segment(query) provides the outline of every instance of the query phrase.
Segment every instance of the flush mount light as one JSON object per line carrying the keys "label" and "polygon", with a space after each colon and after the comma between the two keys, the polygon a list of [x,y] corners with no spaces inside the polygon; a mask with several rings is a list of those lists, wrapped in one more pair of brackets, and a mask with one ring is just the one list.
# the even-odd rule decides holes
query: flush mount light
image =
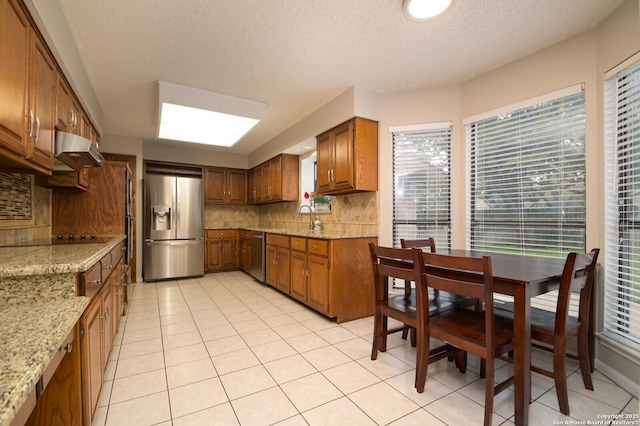
{"label": "flush mount light", "polygon": [[404,0],[403,10],[406,16],[411,19],[421,21],[430,19],[444,12],[451,4],[453,0]]}
{"label": "flush mount light", "polygon": [[232,146],[260,121],[264,114],[265,104],[165,82],[159,81],[158,138],[227,147]]}

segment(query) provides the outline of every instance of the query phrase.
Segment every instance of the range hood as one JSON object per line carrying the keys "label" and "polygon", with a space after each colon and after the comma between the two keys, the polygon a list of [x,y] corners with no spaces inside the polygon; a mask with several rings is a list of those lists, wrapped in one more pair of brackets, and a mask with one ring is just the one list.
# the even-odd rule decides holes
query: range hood
{"label": "range hood", "polygon": [[55,145],[55,157],[76,171],[80,171],[85,167],[99,167],[104,160],[104,158],[100,153],[93,143],[88,139],[81,136],[66,132],[57,131]]}

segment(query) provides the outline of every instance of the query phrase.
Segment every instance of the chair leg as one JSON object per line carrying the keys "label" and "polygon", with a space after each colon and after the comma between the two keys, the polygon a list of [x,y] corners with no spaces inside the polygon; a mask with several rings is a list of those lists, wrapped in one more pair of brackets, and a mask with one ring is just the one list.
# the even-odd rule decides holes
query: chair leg
{"label": "chair leg", "polygon": [[495,390],[494,378],[495,378],[495,361],[487,362],[483,357],[482,359],[486,364],[485,373],[485,403],[484,422],[484,426],[490,426],[492,420],[493,406]]}
{"label": "chair leg", "polygon": [[407,339],[408,333],[410,329],[410,327],[406,325],[405,325],[402,332],[402,339],[405,340]]}
{"label": "chair leg", "polygon": [[594,390],[593,384],[591,376],[590,354],[589,349],[589,336],[581,331],[578,335],[577,343],[578,349],[578,355],[580,366],[580,368],[585,388],[589,390]]}
{"label": "chair leg", "polygon": [[[378,351],[382,343],[383,337],[382,339],[383,333],[383,317],[378,312],[374,316],[374,327],[372,347],[371,356],[371,360],[376,360]],[[384,338],[386,344],[386,334]]]}
{"label": "chair leg", "polygon": [[480,372],[479,374],[481,378],[485,378],[486,376],[486,359],[482,358],[481,357],[480,364]]}
{"label": "chair leg", "polygon": [[560,411],[567,416],[570,415],[568,397],[566,374],[566,347],[564,343],[564,339],[556,339],[553,352],[553,373],[555,384],[557,397]]}
{"label": "chair leg", "polygon": [[423,393],[425,386],[429,360],[430,346],[429,338],[426,333],[425,327],[420,327],[420,330],[412,329],[412,341],[415,337],[416,343],[416,371],[415,386],[418,393]]}
{"label": "chair leg", "polygon": [[461,373],[466,373],[467,361],[467,352],[465,351],[459,350],[455,355],[455,364]]}

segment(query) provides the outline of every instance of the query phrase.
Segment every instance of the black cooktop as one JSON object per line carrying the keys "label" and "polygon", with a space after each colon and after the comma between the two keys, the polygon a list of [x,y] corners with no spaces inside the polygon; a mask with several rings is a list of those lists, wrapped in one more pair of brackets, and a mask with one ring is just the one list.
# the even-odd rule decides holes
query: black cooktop
{"label": "black cooktop", "polygon": [[76,244],[95,244],[108,242],[113,237],[103,236],[98,236],[94,234],[87,235],[83,234],[72,234],[68,235],[59,235],[51,237],[50,239],[34,240],[22,242],[1,246],[0,247],[22,247],[45,246],[55,245]]}

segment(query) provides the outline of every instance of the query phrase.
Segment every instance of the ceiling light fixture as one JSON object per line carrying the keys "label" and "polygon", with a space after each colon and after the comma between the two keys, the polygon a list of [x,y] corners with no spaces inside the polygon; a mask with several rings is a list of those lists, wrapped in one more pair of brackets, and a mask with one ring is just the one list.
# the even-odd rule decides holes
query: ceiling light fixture
{"label": "ceiling light fixture", "polygon": [[264,114],[265,104],[165,82],[159,81],[158,138],[227,147],[232,146],[260,121]]}
{"label": "ceiling light fixture", "polygon": [[453,0],[404,0],[403,9],[405,14],[409,19],[421,21],[430,19],[442,13],[449,8]]}

